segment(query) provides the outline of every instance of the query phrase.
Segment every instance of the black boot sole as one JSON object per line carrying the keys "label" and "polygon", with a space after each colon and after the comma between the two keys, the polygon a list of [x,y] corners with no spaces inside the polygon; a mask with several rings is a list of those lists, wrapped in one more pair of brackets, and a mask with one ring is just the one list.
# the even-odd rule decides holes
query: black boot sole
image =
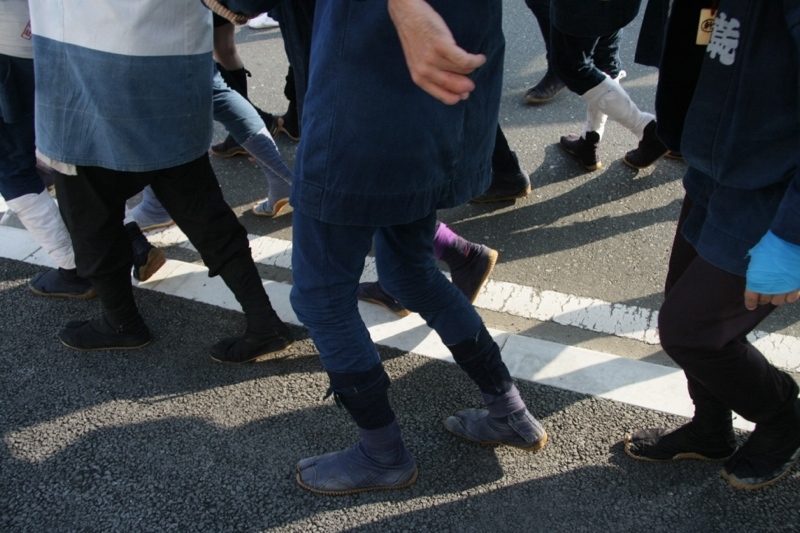
{"label": "black boot sole", "polygon": [[527,185],[526,187],[514,193],[500,194],[494,194],[490,191],[470,200],[471,203],[490,203],[506,201],[510,201],[527,197],[531,192],[532,188],[531,185]]}
{"label": "black boot sole", "polygon": [[724,457],[711,457],[695,452],[687,452],[679,453],[669,458],[661,459],[657,459],[634,454],[631,450],[632,444],[630,441],[633,436],[629,434],[624,437],[624,450],[627,455],[634,459],[647,462],[660,463],[670,462],[682,460],[696,460],[712,462],[718,462],[725,461],[734,455],[737,450],[736,448],[728,455]]}
{"label": "black boot sole", "polygon": [[210,356],[212,360],[219,363],[236,365],[283,359],[291,355],[285,351],[294,344],[294,341],[279,341],[275,340],[268,342],[266,346],[259,350],[255,350],[255,354],[245,357],[240,360],[235,360],[225,359],[225,354],[223,350],[216,348],[222,344],[229,345],[242,339],[239,338],[228,338],[220,341],[212,347]]}

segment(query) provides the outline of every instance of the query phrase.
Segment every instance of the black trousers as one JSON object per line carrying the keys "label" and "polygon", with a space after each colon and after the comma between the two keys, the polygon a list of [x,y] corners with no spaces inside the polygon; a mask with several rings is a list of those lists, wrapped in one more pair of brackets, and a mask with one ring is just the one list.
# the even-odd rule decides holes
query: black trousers
{"label": "black trousers", "polygon": [[201,158],[179,166],[147,172],[125,172],[96,167],[78,167],[78,176],[57,175],[56,182],[60,211],[71,236],[79,275],[89,278],[106,277],[124,271],[129,274],[133,261],[133,253],[123,222],[125,214],[125,202],[149,184],[158,198],[198,251],[209,270],[209,276],[216,275],[225,264],[234,258],[251,254],[246,231],[224,199],[218,181],[205,153]]}
{"label": "black trousers", "polygon": [[685,371],[689,384],[689,390],[695,405],[706,411],[723,411],[731,409],[752,422],[759,423],[767,420],[798,396],[798,386],[792,378],[769,363],[760,351],[747,341],[746,336],[776,308],[771,305],[760,306],[751,312],[744,305],[745,278],[717,268],[700,257],[694,247],[683,238],[681,229],[693,202],[686,196],[681,214],[670,259],[666,285],[666,297],[659,313],[659,329],[662,346],[668,355]]}

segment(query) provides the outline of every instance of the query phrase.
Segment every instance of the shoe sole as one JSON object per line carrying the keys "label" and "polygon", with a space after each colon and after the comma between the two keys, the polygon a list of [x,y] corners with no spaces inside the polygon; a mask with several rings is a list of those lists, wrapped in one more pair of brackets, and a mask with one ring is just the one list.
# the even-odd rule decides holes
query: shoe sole
{"label": "shoe sole", "polygon": [[470,200],[471,203],[491,203],[505,201],[509,201],[524,198],[528,196],[531,193],[532,189],[531,185],[528,185],[527,187],[519,192],[512,195],[502,197],[488,198],[485,199],[480,196]]}
{"label": "shoe sole", "polygon": [[755,484],[747,484],[743,483],[734,475],[728,473],[723,467],[720,471],[721,476],[734,488],[746,490],[755,490],[773,484],[788,474],[792,469],[797,460],[795,459],[778,476],[770,480]]}
{"label": "shoe sole", "polygon": [[642,170],[648,168],[654,164],[660,159],[666,156],[667,152],[659,156],[653,161],[647,165],[638,165],[634,164],[628,160],[627,156],[624,156],[622,160],[626,165],[630,167],[638,170]]}
{"label": "shoe sole", "polygon": [[211,147],[210,151],[214,156],[222,158],[228,158],[233,157],[239,155],[248,155],[248,152],[242,148],[230,150],[224,152],[216,151]]}
{"label": "shoe sole", "polygon": [[142,344],[134,346],[113,346],[92,348],[88,348],[73,346],[69,344],[63,340],[59,338],[60,342],[65,346],[71,349],[82,351],[92,351],[115,350],[133,350],[141,348],[151,344],[151,339]]}
{"label": "shoe sole", "polygon": [[257,212],[254,207],[250,210],[255,216],[267,218],[273,218],[279,216],[284,213],[284,208],[289,207],[289,198],[278,200],[273,207],[273,212],[270,214]]}
{"label": "shoe sole", "polygon": [[138,277],[137,281],[144,282],[151,278],[166,262],[166,256],[162,249],[154,248],[148,252],[147,263],[138,269]]}
{"label": "shoe sole", "polygon": [[406,483],[399,485],[373,487],[340,491],[325,491],[311,487],[302,482],[299,472],[296,477],[297,483],[303,488],[312,492],[319,494],[335,496],[360,493],[365,492],[377,491],[394,490],[406,488],[412,485],[417,481],[418,475],[418,471],[416,468],[411,478]]}
{"label": "shoe sole", "polygon": [[698,460],[710,462],[715,462],[724,461],[732,457],[736,450],[728,456],[721,458],[716,458],[708,457],[698,453],[694,452],[681,453],[677,454],[671,458],[665,459],[655,459],[642,456],[638,456],[629,451],[632,445],[630,441],[632,435],[626,435],[624,438],[624,448],[626,455],[634,459],[647,462],[661,463],[678,461],[683,460]]}
{"label": "shoe sole", "polygon": [[292,140],[295,141],[299,141],[300,135],[294,136],[287,130],[282,126],[285,122],[282,117],[278,117],[277,122],[277,126],[275,129],[275,133],[273,137],[278,134],[282,133]]}
{"label": "shoe sole", "polygon": [[168,222],[152,224],[148,226],[140,226],[140,231],[147,232],[153,230],[167,227],[171,226],[175,224],[173,220],[168,221]]}
{"label": "shoe sole", "polygon": [[399,317],[405,317],[411,314],[411,313],[408,309],[404,309],[397,311],[394,310],[389,307],[383,302],[376,299],[365,297],[360,297],[359,300],[362,301],[378,305],[391,312]]}
{"label": "shoe sole", "polygon": [[534,104],[540,104],[545,103],[550,101],[560,94],[566,87],[562,87],[552,96],[546,99],[529,97],[528,93],[523,97],[527,103]]}
{"label": "shoe sole", "polygon": [[489,263],[483,276],[476,290],[469,299],[471,303],[474,303],[480,293],[485,285],[495,266],[499,255],[497,251],[493,249],[489,249]]}
{"label": "shoe sole", "polygon": [[28,288],[35,294],[40,296],[49,297],[72,299],[77,300],[86,300],[94,298],[96,296],[96,292],[93,288],[86,292],[82,294],[62,293],[48,293],[40,291],[32,286],[33,285],[28,285]]}
{"label": "shoe sole", "polygon": [[[497,441],[498,442],[488,441],[479,441],[473,440],[459,433],[452,431],[445,425],[445,429],[449,432],[467,441],[486,446],[496,446],[500,445],[507,446],[530,452],[536,452],[542,449],[547,444],[549,437],[546,431],[544,433],[542,438],[536,443],[530,446],[523,446]],[[458,411],[457,409],[454,413]]]}
{"label": "shoe sole", "polygon": [[278,350],[261,354],[260,354],[250,359],[241,361],[228,361],[219,359],[211,355],[210,358],[217,363],[231,365],[238,365],[262,362],[267,361],[273,361],[287,358],[290,354],[285,352],[295,343],[293,342]]}

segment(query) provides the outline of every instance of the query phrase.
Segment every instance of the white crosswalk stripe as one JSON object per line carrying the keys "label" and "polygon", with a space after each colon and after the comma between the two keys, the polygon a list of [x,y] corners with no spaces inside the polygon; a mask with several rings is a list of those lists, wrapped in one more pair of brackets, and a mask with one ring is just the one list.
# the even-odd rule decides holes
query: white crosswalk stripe
{"label": "white crosswalk stripe", "polygon": [[[490,329],[502,350],[503,358],[514,377],[683,416],[692,416],[693,410],[682,372],[676,369],[599,352]],[[500,282],[491,282],[476,302],[477,306],[506,312],[510,309],[519,309],[519,313],[539,313],[529,315],[576,325],[590,323],[589,310],[577,305],[585,300],[546,291],[537,295],[531,288]],[[449,352],[419,316],[414,314],[401,319],[378,306],[360,303],[360,311],[374,341],[379,344],[438,359],[453,362]],[[208,278],[206,267],[170,259],[147,283],[135,283],[138,287],[235,310],[241,309],[220,278]],[[53,262],[25,230],[0,226],[0,257],[53,267]],[[291,269],[291,242],[262,236],[251,236],[251,248],[258,263]],[[264,285],[279,315],[287,322],[300,325],[289,303],[290,285],[266,280]],[[179,230],[173,227],[147,234],[150,241],[157,246],[178,246],[192,250],[192,246]],[[758,332],[757,344],[774,358],[798,339]],[[614,304],[592,302],[588,305],[601,310],[609,324],[615,317],[646,316],[647,310],[633,311]],[[363,280],[376,280],[374,261],[370,259]],[[753,429],[749,422],[738,418],[735,425],[743,429]],[[632,333],[634,328],[618,328],[612,332]],[[524,311],[526,297],[530,299],[532,311]]]}

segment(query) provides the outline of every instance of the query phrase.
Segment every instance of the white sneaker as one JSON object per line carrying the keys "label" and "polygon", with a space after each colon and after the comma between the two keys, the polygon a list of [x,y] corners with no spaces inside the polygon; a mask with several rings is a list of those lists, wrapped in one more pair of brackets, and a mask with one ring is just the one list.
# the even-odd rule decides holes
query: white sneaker
{"label": "white sneaker", "polygon": [[255,29],[264,29],[278,27],[279,23],[273,19],[266,13],[262,13],[262,14],[249,20],[247,24],[250,28]]}

